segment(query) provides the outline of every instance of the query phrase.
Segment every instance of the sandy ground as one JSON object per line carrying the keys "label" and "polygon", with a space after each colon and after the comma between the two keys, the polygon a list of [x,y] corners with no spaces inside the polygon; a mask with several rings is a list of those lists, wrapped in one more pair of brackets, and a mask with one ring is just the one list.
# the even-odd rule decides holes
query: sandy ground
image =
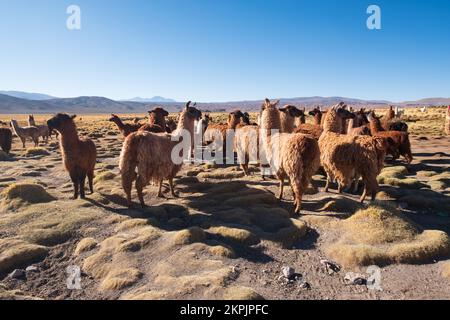
{"label": "sandy ground", "polygon": [[[236,167],[185,166],[176,183],[180,198],[173,199],[165,186],[165,199],[156,198],[156,186],[146,187],[147,209],[126,209],[117,168],[122,139],[111,127],[97,135],[91,135],[98,148],[99,162],[97,169],[96,193],[85,200],[71,201],[72,187],[67,174],[63,171],[56,139],[41,145],[49,154],[26,157],[16,138],[10,161],[0,161],[0,192],[19,182],[38,183],[56,200],[44,203],[9,203],[3,193],[0,217],[0,238],[8,249],[15,240],[46,247],[45,257],[19,260],[0,275],[0,297],[8,299],[33,297],[47,299],[187,299],[256,298],[260,296],[266,299],[450,299],[450,280],[443,277],[443,270],[450,260],[448,255],[434,257],[415,264],[389,263],[381,266],[381,291],[371,290],[364,285],[347,285],[343,280],[347,272],[358,272],[367,276],[367,266],[342,266],[341,271],[330,275],[320,261],[329,258],[326,247],[339,240],[342,232],[332,223],[347,219],[357,210],[367,208],[357,203],[358,195],[347,194],[337,195],[334,189],[328,194],[322,192],[324,180],[320,175],[314,176],[320,191],[305,195],[303,215],[299,218],[290,216],[292,205],[290,188],[286,188],[286,199],[280,203],[273,196],[277,191],[277,182],[273,180],[262,181],[258,173],[246,179]],[[412,178],[427,186],[422,188],[398,187],[384,184],[381,189],[395,207],[423,229],[438,230],[450,234],[449,177],[445,178],[439,188],[433,190],[427,185],[436,175],[450,173],[450,138],[413,134],[411,138],[415,160],[408,166],[406,178]],[[81,290],[67,290],[67,265],[81,267]],[[302,275],[302,281],[287,282],[280,277],[283,266],[289,266]],[[37,266],[38,272],[26,271],[26,279],[15,279],[7,275],[14,269],[31,266]],[[79,253],[75,252],[81,239],[93,239],[95,245]],[[432,200],[431,206],[409,202],[407,196],[421,196]],[[386,166],[406,166],[401,160]],[[62,232],[50,238],[42,232]],[[80,132],[90,133],[87,124]],[[310,285],[309,290],[301,286],[305,281]],[[73,222],[80,215],[87,219]]]}

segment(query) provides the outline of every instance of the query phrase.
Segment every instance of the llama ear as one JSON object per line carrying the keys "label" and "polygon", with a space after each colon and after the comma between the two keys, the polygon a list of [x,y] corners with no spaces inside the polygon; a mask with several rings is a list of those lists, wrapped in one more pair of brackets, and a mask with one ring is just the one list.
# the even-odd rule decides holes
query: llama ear
{"label": "llama ear", "polygon": [[76,115],[72,115],[71,118],[73,120],[78,116]]}
{"label": "llama ear", "polygon": [[188,101],[185,107],[186,112],[189,108],[192,102],[193,101]]}
{"label": "llama ear", "polygon": [[280,100],[275,101],[273,104],[272,102],[272,106],[276,107],[280,102]]}

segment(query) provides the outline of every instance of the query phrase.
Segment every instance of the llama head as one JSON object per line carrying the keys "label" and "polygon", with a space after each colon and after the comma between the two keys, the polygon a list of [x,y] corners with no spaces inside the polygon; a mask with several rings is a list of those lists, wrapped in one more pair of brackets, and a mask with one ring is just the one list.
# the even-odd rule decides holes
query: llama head
{"label": "llama head", "polygon": [[369,123],[369,121],[365,112],[365,109],[363,108],[361,108],[360,111],[356,112],[355,114],[355,118],[356,126],[361,126]]}
{"label": "llama head", "polygon": [[244,112],[243,115],[242,121],[247,125],[250,125],[250,116],[248,112]]}
{"label": "llama head", "polygon": [[271,109],[275,109],[278,105],[280,102],[280,100],[274,101],[276,102],[272,102],[267,98],[266,98],[262,107],[262,110]]}
{"label": "llama head", "polygon": [[367,117],[367,118],[369,122],[379,122],[381,118],[382,117],[377,117],[374,111],[370,111]]}
{"label": "llama head", "polygon": [[202,116],[202,112],[193,106],[191,106],[192,101],[189,101],[186,105],[184,111],[185,114],[190,118],[198,121]]}
{"label": "llama head", "polygon": [[304,116],[304,111],[303,111],[292,105],[287,105],[282,108],[278,109],[282,112],[291,116],[292,117],[297,118],[295,117],[300,117]]}
{"label": "llama head", "polygon": [[229,113],[228,121],[228,124],[235,126],[239,124],[242,118],[244,118],[244,114],[239,110],[236,110]]}
{"label": "llama head", "polygon": [[167,111],[160,107],[156,107],[151,111],[147,112],[151,115],[149,116],[160,117],[165,117],[169,116],[169,113]]}
{"label": "llama head", "polygon": [[355,114],[349,111],[345,108],[344,109],[345,104],[344,106],[333,109],[336,113],[336,115],[340,118],[344,120],[350,119],[354,119],[355,118]]}
{"label": "llama head", "polygon": [[318,107],[316,107],[308,113],[311,116],[321,115],[322,113],[321,109]]}
{"label": "llama head", "polygon": [[28,118],[29,121],[34,121],[34,116],[33,115],[29,115]]}
{"label": "llama head", "polygon": [[47,124],[50,130],[55,130],[61,133],[62,133],[68,128],[74,128],[75,125],[74,120],[77,116],[75,115],[71,115],[73,116],[63,113],[59,113],[47,121]]}
{"label": "llama head", "polygon": [[111,122],[115,122],[120,119],[119,118],[117,115],[113,114],[111,114],[111,118],[107,121]]}

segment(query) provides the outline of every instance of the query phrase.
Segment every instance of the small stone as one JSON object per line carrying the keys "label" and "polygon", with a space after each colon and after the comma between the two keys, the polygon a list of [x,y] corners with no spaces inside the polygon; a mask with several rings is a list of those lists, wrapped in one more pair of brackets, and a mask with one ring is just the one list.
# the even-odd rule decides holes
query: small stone
{"label": "small stone", "polygon": [[26,275],[24,270],[22,269],[15,269],[9,276],[14,279],[26,279]]}
{"label": "small stone", "polygon": [[345,275],[344,280],[347,285],[364,285],[368,282],[367,281],[363,275],[351,272],[350,272]]}
{"label": "small stone", "polygon": [[292,268],[288,266],[287,267],[283,267],[282,270],[283,276],[288,279],[291,279],[295,274],[295,269]]}
{"label": "small stone", "polygon": [[310,290],[311,289],[311,285],[307,282],[303,282],[300,284],[300,288],[307,290]]}
{"label": "small stone", "polygon": [[327,271],[329,275],[332,275],[334,273],[338,273],[341,269],[341,267],[337,264],[336,263],[329,260],[324,259],[320,261],[321,264],[325,266]]}
{"label": "small stone", "polygon": [[39,272],[39,268],[36,266],[28,266],[25,270],[25,271],[30,272]]}

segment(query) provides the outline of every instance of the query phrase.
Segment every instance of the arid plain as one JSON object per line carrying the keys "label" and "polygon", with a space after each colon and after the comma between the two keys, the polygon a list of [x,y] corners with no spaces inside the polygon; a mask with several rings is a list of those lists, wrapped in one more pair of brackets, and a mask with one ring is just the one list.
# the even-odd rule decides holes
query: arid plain
{"label": "arid plain", "polygon": [[[287,187],[285,200],[279,202],[276,197],[278,184],[274,179],[262,180],[256,166],[252,168],[253,176],[245,177],[239,166],[224,166],[209,164],[184,166],[175,182],[180,198],[173,198],[166,184],[163,189],[165,198],[156,198],[157,186],[148,186],[145,190],[146,209],[128,209],[122,188],[118,165],[123,138],[113,123],[108,122],[109,115],[77,115],[78,134],[90,137],[96,144],[98,156],[94,181],[95,193],[84,200],[71,200],[73,185],[63,168],[58,143],[55,138],[34,148],[30,140],[25,150],[16,136],[10,156],[0,150],[0,298],[7,299],[313,299],[450,299],[450,137],[444,134],[445,108],[430,108],[423,114],[418,108],[406,109],[402,120],[408,123],[414,159],[408,166],[403,160],[389,161],[378,178],[381,188],[376,202],[360,205],[357,194],[337,194],[334,186],[329,193],[323,192],[325,177],[319,174],[313,177],[318,190],[310,189],[304,197],[302,216],[292,216],[292,192]],[[380,266],[379,290],[372,290],[364,285],[348,285],[344,278],[350,271],[367,276],[367,266]],[[67,289],[68,266],[79,266],[81,270],[81,290]],[[298,275],[292,282],[283,278],[282,267],[292,267]],[[27,115],[0,115],[0,120],[7,123],[13,118],[25,125]],[[341,267],[336,273],[327,269],[323,259],[331,260]],[[22,278],[11,277],[10,272],[30,267]],[[214,122],[226,121],[227,114],[212,114]],[[36,115],[36,123],[42,123],[51,116]],[[130,121],[143,115],[120,115]],[[386,110],[377,110],[377,114],[383,115]]]}

